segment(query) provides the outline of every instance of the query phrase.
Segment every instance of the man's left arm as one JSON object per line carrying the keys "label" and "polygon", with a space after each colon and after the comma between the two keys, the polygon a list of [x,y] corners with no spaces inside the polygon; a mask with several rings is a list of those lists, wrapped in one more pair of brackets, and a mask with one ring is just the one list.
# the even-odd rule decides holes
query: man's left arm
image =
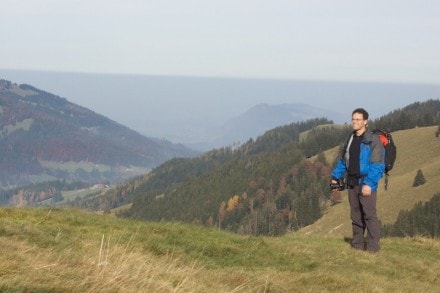
{"label": "man's left arm", "polygon": [[365,196],[371,195],[371,192],[377,190],[378,183],[381,178],[383,174],[385,169],[384,160],[384,148],[382,143],[377,135],[373,135],[373,139],[370,148],[371,148],[369,170],[367,175],[364,179],[363,183],[362,192]]}

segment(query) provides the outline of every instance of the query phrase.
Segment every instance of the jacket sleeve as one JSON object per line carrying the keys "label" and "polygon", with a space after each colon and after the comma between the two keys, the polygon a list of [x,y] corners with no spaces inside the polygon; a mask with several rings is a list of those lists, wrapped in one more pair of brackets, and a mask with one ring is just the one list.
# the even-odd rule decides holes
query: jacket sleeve
{"label": "jacket sleeve", "polygon": [[380,141],[379,137],[377,135],[373,135],[373,139],[370,146],[371,150],[369,166],[367,175],[364,179],[363,184],[367,185],[371,187],[373,191],[377,190],[379,180],[381,179],[385,169],[384,159],[385,151],[383,145]]}
{"label": "jacket sleeve", "polygon": [[346,171],[346,167],[345,162],[341,159],[339,159],[336,166],[333,170],[331,174],[332,179],[336,179],[335,180],[342,178]]}

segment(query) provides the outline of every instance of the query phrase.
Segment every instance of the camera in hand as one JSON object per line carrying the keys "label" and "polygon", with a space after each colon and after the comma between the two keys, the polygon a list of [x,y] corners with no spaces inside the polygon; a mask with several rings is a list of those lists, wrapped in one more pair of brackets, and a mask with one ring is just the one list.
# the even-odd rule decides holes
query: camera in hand
{"label": "camera in hand", "polygon": [[346,186],[344,178],[340,178],[335,181],[337,181],[336,183],[332,183],[331,181],[330,185],[330,189],[332,190],[336,190],[341,191],[345,190],[345,184]]}

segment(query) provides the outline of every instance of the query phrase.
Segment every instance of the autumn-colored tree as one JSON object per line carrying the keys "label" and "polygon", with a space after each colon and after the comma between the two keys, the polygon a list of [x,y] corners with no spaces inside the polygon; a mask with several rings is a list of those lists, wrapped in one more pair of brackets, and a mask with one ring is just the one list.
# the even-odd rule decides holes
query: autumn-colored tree
{"label": "autumn-colored tree", "polygon": [[227,207],[226,210],[228,212],[230,212],[237,208],[239,201],[239,196],[237,195],[235,195],[231,197],[228,201]]}

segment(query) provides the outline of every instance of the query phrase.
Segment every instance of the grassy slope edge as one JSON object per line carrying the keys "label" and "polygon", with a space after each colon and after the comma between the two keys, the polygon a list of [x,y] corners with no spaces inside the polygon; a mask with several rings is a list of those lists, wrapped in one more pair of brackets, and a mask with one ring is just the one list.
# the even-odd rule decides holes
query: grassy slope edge
{"label": "grassy slope edge", "polygon": [[434,292],[440,279],[440,241],[421,238],[409,239],[384,239],[380,254],[372,254],[351,250],[344,239],[292,234],[277,238],[261,237],[245,237],[198,226],[175,223],[154,223],[120,219],[107,215],[99,215],[71,209],[0,208],[0,244],[3,250],[0,256],[0,291],[5,292],[288,292],[327,291],[350,292],[355,291],[378,292]]}

